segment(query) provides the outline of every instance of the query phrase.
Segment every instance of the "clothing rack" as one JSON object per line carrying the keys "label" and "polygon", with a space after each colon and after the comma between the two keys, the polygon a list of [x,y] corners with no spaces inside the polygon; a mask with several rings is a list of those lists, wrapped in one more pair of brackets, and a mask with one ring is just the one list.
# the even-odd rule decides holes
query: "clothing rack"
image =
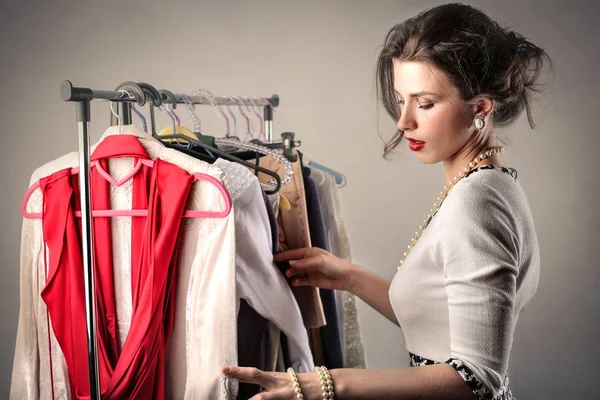
{"label": "clothing rack", "polygon": [[[108,100],[120,105],[122,124],[130,124],[132,119],[131,110],[131,104],[136,103],[142,107],[149,100],[156,106],[162,103],[173,103],[167,96],[161,96],[157,90],[151,86],[143,83],[124,82],[113,91],[99,90],[80,87],[74,87],[70,81],[64,81],[61,86],[61,96],[64,101],[76,103],[76,119],[78,124],[79,146],[79,159],[80,171],[79,176],[82,230],[82,254],[84,273],[84,287],[86,303],[86,326],[88,350],[88,359],[91,400],[101,400],[98,366],[95,285],[93,270],[94,258],[93,221],[92,214],[90,184],[90,135],[89,131],[90,117],[90,104],[92,100]],[[268,98],[253,98],[253,103],[264,107],[265,134],[268,140],[272,140],[272,107],[279,106],[279,98],[276,94]],[[234,97],[192,96],[190,103],[201,105],[241,105]],[[176,103],[185,103],[184,99]]]}

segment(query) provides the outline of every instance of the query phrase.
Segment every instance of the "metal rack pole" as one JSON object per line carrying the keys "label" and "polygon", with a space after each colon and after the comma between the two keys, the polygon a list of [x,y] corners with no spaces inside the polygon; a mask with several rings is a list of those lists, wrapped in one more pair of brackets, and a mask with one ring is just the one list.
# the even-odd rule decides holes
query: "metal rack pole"
{"label": "metal rack pole", "polygon": [[273,110],[271,106],[267,105],[268,106],[264,106],[264,128],[266,140],[267,142],[271,142],[273,139]]}
{"label": "metal rack pole", "polygon": [[88,349],[88,360],[90,387],[90,399],[100,400],[100,386],[98,369],[96,315],[94,268],[94,248],[93,225],[90,184],[90,145],[89,134],[90,112],[90,99],[85,99],[77,102],[77,119],[79,135],[79,162],[80,168],[79,177],[82,230],[82,249],[86,306],[86,325]]}
{"label": "metal rack pole", "polygon": [[98,366],[95,289],[94,270],[94,250],[93,225],[90,182],[90,137],[89,133],[90,113],[90,103],[93,98],[101,98],[116,101],[128,101],[120,98],[121,93],[105,91],[93,91],[87,88],[74,88],[69,81],[64,81],[61,87],[61,96],[63,100],[76,102],[76,117],[78,125],[79,147],[79,161],[80,169],[79,176],[82,230],[82,253],[84,280],[87,343],[88,347],[88,361],[90,388],[90,400],[101,400]]}

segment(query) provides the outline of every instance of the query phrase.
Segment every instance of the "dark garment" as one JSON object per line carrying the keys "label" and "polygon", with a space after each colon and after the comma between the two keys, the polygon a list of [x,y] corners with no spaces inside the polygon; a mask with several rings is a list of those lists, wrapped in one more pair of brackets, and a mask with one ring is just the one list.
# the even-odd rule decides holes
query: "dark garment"
{"label": "dark garment", "polygon": [[[343,359],[344,360],[342,346],[335,294],[333,290],[327,289],[319,289],[327,324],[320,329],[325,361],[325,366],[330,369],[344,367]],[[307,205],[307,211],[309,223],[309,228],[312,246],[321,248],[329,252],[329,245],[323,217],[320,205],[316,184],[310,177],[310,169],[302,167]]]}
{"label": "dark garment", "polygon": [[[510,388],[510,384],[508,375],[505,375],[499,394],[494,397],[488,389],[477,377],[472,371],[462,360],[455,358],[451,358],[444,362],[450,365],[457,371],[479,400],[515,400]],[[431,365],[441,364],[440,362],[425,358],[409,352],[410,360],[410,367],[417,367]]]}
{"label": "dark garment", "polygon": [[[267,367],[266,362],[268,330],[268,320],[261,316],[242,298],[240,301],[240,308],[237,320],[238,346],[238,365],[245,367],[255,367],[261,370],[266,370]],[[270,224],[273,244],[273,254],[279,251],[279,237],[276,218],[271,204],[267,197],[263,192],[264,199]],[[239,389],[238,400],[245,400],[249,399],[262,391],[260,385],[240,382]]]}
{"label": "dark garment", "polygon": [[[267,327],[268,321],[254,310],[244,299],[240,299],[240,308],[237,321],[238,347],[238,365],[245,367],[253,367],[265,370],[266,366],[266,362],[265,358],[267,350]],[[240,382],[239,389],[238,400],[246,400],[261,392],[261,385]]]}

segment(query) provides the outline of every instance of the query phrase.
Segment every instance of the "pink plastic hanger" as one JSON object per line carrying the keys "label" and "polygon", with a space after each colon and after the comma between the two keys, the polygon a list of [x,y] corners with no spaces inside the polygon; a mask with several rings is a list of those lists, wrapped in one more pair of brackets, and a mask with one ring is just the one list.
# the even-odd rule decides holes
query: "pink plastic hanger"
{"label": "pink plastic hanger", "polygon": [[[224,186],[216,179],[210,175],[199,173],[194,173],[195,181],[207,181],[217,188],[223,197],[225,204],[225,209],[221,211],[209,211],[187,210],[183,216],[190,218],[223,218],[229,215],[232,207],[230,198]],[[131,172],[119,180],[115,180],[101,165],[97,160],[91,162],[91,167],[96,168],[99,174],[112,184],[118,187],[130,180],[140,169],[143,164],[153,168],[154,163],[152,160],[138,159],[137,160]],[[144,217],[148,215],[148,210],[92,210],[92,217],[134,216],[137,217]],[[42,218],[42,213],[32,213],[27,211],[27,204],[31,195],[39,186],[39,180],[28,189],[24,196],[21,206],[21,212],[23,217],[31,219]],[[79,167],[71,168],[71,175],[79,174]],[[81,212],[76,210],[75,217],[81,217]]]}

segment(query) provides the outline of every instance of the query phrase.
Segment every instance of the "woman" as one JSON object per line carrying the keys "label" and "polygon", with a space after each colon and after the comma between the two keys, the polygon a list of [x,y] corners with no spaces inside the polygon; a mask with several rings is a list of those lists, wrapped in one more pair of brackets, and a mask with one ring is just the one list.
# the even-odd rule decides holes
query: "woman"
{"label": "woman", "polygon": [[388,34],[378,61],[378,92],[390,116],[397,121],[398,132],[386,146],[385,155],[406,139],[418,160],[426,164],[443,163],[447,184],[404,253],[394,279],[390,282],[365,269],[313,248],[293,250],[276,255],[276,261],[290,261],[291,267],[287,273],[293,284],[350,291],[403,329],[413,368],[386,370],[342,369],[312,373],[268,373],[249,368],[225,367],[223,373],[259,385],[267,389],[253,399],[331,398],[331,388],[338,399],[512,399],[507,373],[513,335],[519,314],[535,293],[539,274],[539,247],[529,207],[515,170],[506,166],[493,128],[509,125],[525,110],[532,129],[530,97],[536,88],[544,60],[550,60],[545,52],[518,34],[504,29],[480,11],[466,5],[448,4],[431,9],[394,27]]}

